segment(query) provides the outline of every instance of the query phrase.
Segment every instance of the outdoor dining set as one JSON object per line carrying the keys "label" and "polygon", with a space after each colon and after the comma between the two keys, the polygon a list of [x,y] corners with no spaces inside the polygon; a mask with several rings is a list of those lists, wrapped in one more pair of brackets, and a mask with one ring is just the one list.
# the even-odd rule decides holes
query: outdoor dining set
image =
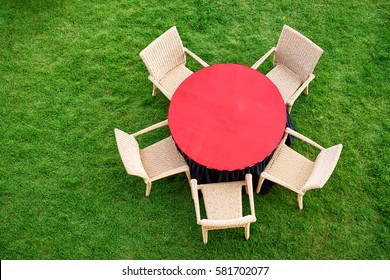
{"label": "outdoor dining set", "polygon": [[[302,92],[308,94],[309,83],[314,79],[313,71],[323,52],[321,48],[291,27],[284,25],[276,46],[272,48],[251,67],[232,63],[209,65],[198,56],[183,46],[176,26],[172,27],[156,39],[139,53],[149,72],[149,79],[153,85],[152,96],[159,90],[169,99],[168,119],[131,134],[115,128],[115,136],[120,156],[128,174],[141,177],[146,185],[146,197],[151,194],[152,182],[165,177],[184,172],[188,179],[195,208],[196,221],[202,228],[204,244],[208,242],[208,230],[242,227],[245,229],[245,238],[249,239],[250,223],[256,221],[253,191],[264,194],[268,192],[272,184],[277,184],[297,193],[299,209],[303,209],[303,196],[309,190],[323,187],[335,169],[342,149],[342,143],[326,149],[295,130],[290,114],[295,102]],[[170,136],[142,149],[137,140],[137,136],[165,126],[169,126]],[[294,140],[303,141],[319,150],[314,161],[310,159],[290,147]],[[273,54],[273,67],[268,73],[264,74],[257,70],[262,63]],[[202,66],[200,70],[193,72],[186,65],[187,54]],[[243,193],[248,195],[250,212],[243,215]],[[199,192],[200,190],[206,217],[202,219]]]}

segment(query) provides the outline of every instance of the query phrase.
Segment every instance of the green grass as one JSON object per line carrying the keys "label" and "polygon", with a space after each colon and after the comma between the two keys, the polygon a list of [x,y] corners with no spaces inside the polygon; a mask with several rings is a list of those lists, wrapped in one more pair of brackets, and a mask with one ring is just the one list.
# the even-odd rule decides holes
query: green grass
{"label": "green grass", "polygon": [[[389,151],[390,129],[389,88],[389,1],[243,1],[180,1],[12,0],[0,0],[0,204],[0,259],[390,259],[390,206]],[[235,229],[210,232],[209,243],[203,246],[200,227],[196,223],[189,187],[183,174],[157,181],[149,198],[144,197],[145,185],[141,179],[127,175],[119,158],[113,132],[115,127],[132,133],[166,118],[169,102],[161,93],[151,97],[152,84],[147,80],[148,73],[137,53],[172,25],[177,26],[184,45],[209,63],[239,63],[251,66],[255,61],[277,42],[283,24],[287,24],[306,35],[325,50],[315,70],[316,77],[307,96],[302,95],[295,103],[292,114],[296,129],[324,146],[344,143],[344,149],[335,172],[323,189],[308,192],[304,199],[305,210],[298,211],[295,193],[275,185],[267,196],[255,195],[257,222],[251,225],[251,239],[244,241],[242,229]],[[140,139],[145,146],[169,133],[163,129]],[[296,149],[307,149],[302,143],[295,142]],[[260,71],[268,71],[269,63]]]}

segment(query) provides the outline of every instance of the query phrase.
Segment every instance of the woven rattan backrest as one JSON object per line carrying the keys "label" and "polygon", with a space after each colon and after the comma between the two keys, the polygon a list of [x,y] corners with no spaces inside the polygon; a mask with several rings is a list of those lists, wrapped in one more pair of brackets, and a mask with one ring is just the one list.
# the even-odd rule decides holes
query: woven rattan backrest
{"label": "woven rattan backrest", "polygon": [[225,182],[227,183],[207,184],[201,185],[199,186],[201,190],[203,198],[206,211],[207,219],[217,220],[234,219],[242,217],[242,187],[245,182]]}
{"label": "woven rattan backrest", "polygon": [[342,150],[342,144],[340,144],[335,146],[331,147],[320,152],[316,159],[314,167],[312,173],[305,184],[304,190],[316,188],[322,188],[325,184],[333,172],[336,166]]}
{"label": "woven rattan backrest", "polygon": [[128,134],[127,133],[115,128],[114,133],[115,131],[115,136],[119,153],[126,170],[128,174],[137,176],[141,177],[145,179],[150,179],[146,172],[144,168],[141,160],[139,144],[133,136]]}
{"label": "woven rattan backrest", "polygon": [[181,40],[177,30],[175,26],[173,26],[150,44],[143,50],[141,51],[140,56],[145,64],[150,74],[154,79],[158,81],[169,71],[181,64],[183,64],[186,62],[186,58]]}
{"label": "woven rattan backrest", "polygon": [[323,52],[323,50],[318,46],[310,40],[295,30],[288,26],[284,25],[278,42],[276,47],[274,61],[275,64],[281,64],[285,66],[297,74],[301,78],[302,82],[306,80],[312,73],[317,63]]}

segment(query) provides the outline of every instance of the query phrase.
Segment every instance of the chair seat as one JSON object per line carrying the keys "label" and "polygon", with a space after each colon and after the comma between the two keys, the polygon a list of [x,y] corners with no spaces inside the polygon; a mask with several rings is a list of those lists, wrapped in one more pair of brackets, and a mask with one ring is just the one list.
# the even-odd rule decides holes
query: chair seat
{"label": "chair seat", "polygon": [[219,220],[234,219],[242,218],[242,197],[240,183],[234,182],[228,182],[221,184],[211,184],[203,185],[201,192],[202,192],[205,206],[207,219],[215,220]]}
{"label": "chair seat", "polygon": [[279,179],[283,181],[296,190],[300,191],[307,181],[311,174],[313,170],[315,163],[303,156],[286,145],[281,145],[278,149],[273,156],[273,161],[272,159],[265,171],[266,173]]}
{"label": "chair seat", "polygon": [[188,169],[188,166],[183,158],[178,151],[173,140],[171,136],[170,136],[141,150],[141,158],[145,169],[149,177],[154,180],[182,172]]}
{"label": "chair seat", "polygon": [[297,75],[286,67],[282,65],[278,64],[269,72],[266,75],[277,87],[282,95],[283,99],[286,102],[284,103],[288,102],[289,98],[293,95],[300,86],[301,84],[301,80],[298,75]]}
{"label": "chair seat", "polygon": [[189,69],[183,64],[181,64],[170,71],[158,82],[169,92],[170,96],[166,96],[170,99],[172,98],[173,94],[182,82],[183,81],[193,73],[190,69]]}

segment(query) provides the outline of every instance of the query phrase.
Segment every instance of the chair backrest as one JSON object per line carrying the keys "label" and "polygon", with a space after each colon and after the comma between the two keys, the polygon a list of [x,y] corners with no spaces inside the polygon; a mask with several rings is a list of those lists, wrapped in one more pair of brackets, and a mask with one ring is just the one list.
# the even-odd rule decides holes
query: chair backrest
{"label": "chair backrest", "polygon": [[201,190],[208,220],[219,220],[238,219],[243,217],[242,200],[242,186],[247,185],[251,211],[251,215],[255,216],[253,194],[252,179],[252,175],[248,174],[247,173],[245,181],[224,182],[198,185],[196,179],[191,179],[191,187],[194,200],[197,219],[198,223],[201,221],[198,194],[198,189]]}
{"label": "chair backrest", "polygon": [[147,46],[145,49],[140,52],[140,56],[145,64],[150,74],[154,79],[158,81],[168,72],[174,68],[186,62],[186,58],[181,40],[176,27],[173,26]]}
{"label": "chair backrest", "polygon": [[131,175],[138,176],[144,179],[149,179],[149,177],[145,170],[141,158],[139,145],[134,136],[128,134],[125,132],[115,128],[114,133],[115,131],[115,136],[118,149],[121,159],[128,174]]}
{"label": "chair backrest", "polygon": [[311,75],[315,67],[323,52],[323,50],[318,46],[310,40],[295,30],[288,26],[284,25],[276,47],[274,59],[274,64],[281,64],[285,66],[291,70],[299,76],[303,83]]}
{"label": "chair backrest", "polygon": [[310,176],[302,189],[304,191],[317,188],[322,188],[328,180],[335,168],[339,159],[342,149],[342,144],[339,144],[323,150],[322,150],[317,157],[315,161],[314,167]]}

